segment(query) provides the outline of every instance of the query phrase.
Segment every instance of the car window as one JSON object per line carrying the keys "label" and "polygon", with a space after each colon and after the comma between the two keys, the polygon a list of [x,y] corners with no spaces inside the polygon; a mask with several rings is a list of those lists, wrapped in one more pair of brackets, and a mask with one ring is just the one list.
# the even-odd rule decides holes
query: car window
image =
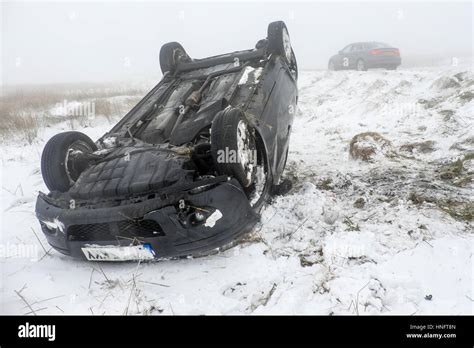
{"label": "car window", "polygon": [[353,52],[360,51],[364,49],[363,44],[354,44],[352,50]]}
{"label": "car window", "polygon": [[374,42],[373,44],[372,42],[371,48],[387,48],[391,47],[391,46],[385,43],[378,42]]}
{"label": "car window", "polygon": [[349,45],[345,47],[342,51],[342,53],[349,53],[351,50],[353,46],[354,45]]}

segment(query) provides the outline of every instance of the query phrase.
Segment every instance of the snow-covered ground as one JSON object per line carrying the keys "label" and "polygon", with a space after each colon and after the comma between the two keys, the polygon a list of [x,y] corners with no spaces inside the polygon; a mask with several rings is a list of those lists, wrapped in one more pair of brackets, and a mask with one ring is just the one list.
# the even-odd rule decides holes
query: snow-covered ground
{"label": "snow-covered ground", "polygon": [[[67,128],[67,123],[42,130],[34,145],[19,144],[12,141],[1,144],[1,245],[0,249],[1,285],[0,314],[246,314],[473,314],[473,257],[474,161],[471,156],[474,150],[474,75],[470,66],[391,71],[377,70],[365,72],[301,72],[299,84],[299,110],[295,119],[286,174],[293,182],[293,190],[285,196],[276,197],[263,211],[261,222],[245,241],[232,249],[207,257],[148,263],[90,263],[69,258],[49,249],[34,215],[34,204],[38,190],[46,191],[39,168],[42,146],[52,135]],[[371,162],[350,159],[349,144],[354,135],[368,131],[376,132],[391,142],[389,151],[380,151]],[[81,130],[95,139],[112,126],[106,119],[94,119],[92,126]]]}

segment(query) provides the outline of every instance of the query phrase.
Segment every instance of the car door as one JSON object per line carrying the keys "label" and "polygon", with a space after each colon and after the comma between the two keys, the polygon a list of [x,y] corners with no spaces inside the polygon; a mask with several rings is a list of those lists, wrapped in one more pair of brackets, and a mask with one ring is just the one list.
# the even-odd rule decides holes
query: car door
{"label": "car door", "polygon": [[360,58],[363,51],[363,44],[357,43],[359,44],[353,44],[351,48],[351,50],[349,54],[349,68],[352,69],[356,69],[357,63],[357,62]]}
{"label": "car door", "polygon": [[340,69],[349,69],[351,64],[351,52],[353,45],[351,44],[349,45],[348,45],[343,49],[339,52],[339,60],[338,64]]}
{"label": "car door", "polygon": [[267,154],[273,177],[273,180],[277,183],[282,171],[286,153],[289,143],[289,138],[294,117],[296,110],[296,105],[298,93],[296,83],[285,63],[280,59],[275,59],[267,64],[265,68],[265,77],[262,82],[257,93],[253,97],[245,110],[246,114],[257,121],[257,127],[265,143]]}
{"label": "car door", "polygon": [[357,56],[356,60],[361,59],[363,60],[367,68],[368,67],[369,67],[368,51],[370,46],[368,43],[361,43],[358,48],[357,52]]}

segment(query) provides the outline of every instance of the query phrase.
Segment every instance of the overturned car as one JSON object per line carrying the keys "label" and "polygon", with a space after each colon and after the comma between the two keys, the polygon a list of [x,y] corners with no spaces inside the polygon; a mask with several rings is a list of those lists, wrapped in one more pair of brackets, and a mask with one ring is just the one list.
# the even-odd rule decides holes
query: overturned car
{"label": "overturned car", "polygon": [[160,62],[163,78],[113,129],[95,142],[80,132],[66,132],[55,135],[46,145],[42,155],[41,170],[49,194],[40,193],[37,200],[36,213],[47,240],[55,249],[65,254],[90,260],[124,260],[166,258],[205,254],[232,244],[251,229],[258,220],[260,209],[278,184],[287,160],[289,140],[297,98],[297,64],[285,24],[280,21],[269,24],[267,38],[259,41],[254,49],[200,59],[191,59],[181,45],[175,42],[165,44],[160,50]]}

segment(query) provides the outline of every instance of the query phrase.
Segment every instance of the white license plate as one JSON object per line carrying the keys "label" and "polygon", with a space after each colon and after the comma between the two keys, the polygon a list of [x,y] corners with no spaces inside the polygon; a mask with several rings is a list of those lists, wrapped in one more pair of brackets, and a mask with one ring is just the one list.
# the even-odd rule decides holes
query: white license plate
{"label": "white license plate", "polygon": [[149,260],[154,259],[155,255],[154,251],[148,243],[143,245],[129,246],[107,246],[93,245],[87,246],[82,248],[82,251],[87,259],[87,260],[92,261],[120,261],[143,260]]}

